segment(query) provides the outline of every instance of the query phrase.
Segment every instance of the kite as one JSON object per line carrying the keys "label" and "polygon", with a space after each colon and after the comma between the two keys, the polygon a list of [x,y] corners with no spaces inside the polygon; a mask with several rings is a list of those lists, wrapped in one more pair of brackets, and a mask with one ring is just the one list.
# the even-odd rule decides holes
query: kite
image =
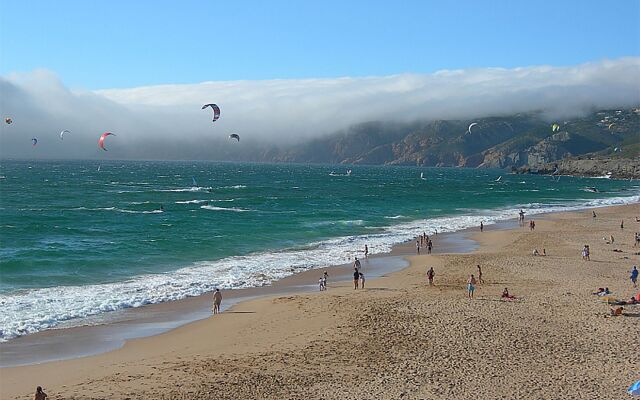
{"label": "kite", "polygon": [[234,133],[233,133],[229,135],[229,139],[236,139],[239,143],[240,139],[240,138],[238,134]]}
{"label": "kite", "polygon": [[214,113],[212,122],[216,122],[219,119],[220,115],[221,112],[219,107],[215,104],[206,104],[202,106],[203,111],[206,107],[211,107]]}
{"label": "kite", "polygon": [[8,124],[12,124],[13,121],[12,120],[10,117],[6,117],[5,119],[5,123]]}
{"label": "kite", "polygon": [[70,131],[68,130],[64,130],[60,132],[60,139],[63,140],[63,137],[65,133],[70,133]]}
{"label": "kite", "polygon": [[104,142],[106,137],[111,135],[115,136],[116,135],[110,132],[104,132],[100,137],[98,141],[98,144],[101,149],[105,151],[107,151],[107,150],[104,146]]}
{"label": "kite", "polygon": [[38,141],[37,138],[36,139],[35,137],[31,139],[34,147],[35,146],[36,146]]}
{"label": "kite", "polygon": [[468,133],[471,134],[471,128],[479,123],[473,122],[475,123],[471,123],[468,128]]}

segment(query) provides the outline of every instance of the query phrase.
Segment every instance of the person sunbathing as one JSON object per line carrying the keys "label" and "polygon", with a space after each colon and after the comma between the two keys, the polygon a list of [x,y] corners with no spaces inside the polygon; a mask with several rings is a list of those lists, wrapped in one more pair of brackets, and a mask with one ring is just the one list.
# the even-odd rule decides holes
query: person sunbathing
{"label": "person sunbathing", "polygon": [[631,297],[630,300],[626,301],[622,300],[611,303],[609,304],[616,305],[631,305],[640,304],[640,303],[635,297]]}
{"label": "person sunbathing", "polygon": [[623,315],[623,311],[624,309],[621,305],[620,307],[612,308],[611,309],[611,316],[619,316]]}
{"label": "person sunbathing", "polygon": [[608,287],[604,288],[598,288],[597,292],[592,293],[592,294],[600,296],[605,296],[611,294],[611,293]]}
{"label": "person sunbathing", "polygon": [[509,294],[509,292],[506,286],[502,294],[501,298],[508,300],[514,300],[515,298],[515,296]]}

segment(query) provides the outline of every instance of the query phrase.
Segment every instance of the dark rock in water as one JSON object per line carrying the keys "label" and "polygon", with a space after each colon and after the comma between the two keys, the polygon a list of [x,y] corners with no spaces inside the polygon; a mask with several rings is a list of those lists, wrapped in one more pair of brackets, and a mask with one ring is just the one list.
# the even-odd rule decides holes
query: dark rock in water
{"label": "dark rock in water", "polygon": [[526,166],[516,169],[517,173],[536,173],[550,175],[568,175],[592,177],[608,177],[616,179],[640,179],[640,158],[630,159],[590,158],[586,159],[574,158],[567,158],[567,159],[545,164],[536,169]]}

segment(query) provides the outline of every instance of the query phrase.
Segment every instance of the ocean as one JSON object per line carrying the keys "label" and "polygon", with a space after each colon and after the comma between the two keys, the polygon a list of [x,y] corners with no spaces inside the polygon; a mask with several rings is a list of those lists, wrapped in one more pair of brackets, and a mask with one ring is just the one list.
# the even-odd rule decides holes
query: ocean
{"label": "ocean", "polygon": [[0,161],[0,307],[0,341],[57,327],[87,324],[87,318],[123,309],[199,295],[217,287],[227,289],[262,286],[299,271],[344,263],[361,253],[366,243],[373,254],[388,252],[394,244],[404,242],[423,232],[449,232],[514,218],[521,208],[528,214],[640,202],[640,181],[508,174],[501,170],[373,166],[347,166],[196,162],[85,161],[4,161]]}

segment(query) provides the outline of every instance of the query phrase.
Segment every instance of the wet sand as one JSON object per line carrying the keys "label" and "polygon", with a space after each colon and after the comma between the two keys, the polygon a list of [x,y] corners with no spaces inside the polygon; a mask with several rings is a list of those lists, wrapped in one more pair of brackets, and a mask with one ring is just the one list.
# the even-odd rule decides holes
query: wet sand
{"label": "wet sand", "polygon": [[[508,230],[487,229],[471,236],[481,245],[474,253],[408,256],[409,267],[376,279],[369,279],[365,290],[354,290],[349,282],[331,283],[328,292],[277,293],[236,304],[221,315],[197,321],[155,336],[127,341],[122,348],[100,355],[35,365],[0,369],[0,398],[30,398],[36,385],[41,385],[56,398],[106,398],[227,399],[248,398],[388,399],[405,398],[479,399],[510,398],[625,398],[624,390],[638,378],[640,306],[628,306],[626,317],[608,317],[609,306],[590,293],[598,286],[608,286],[619,298],[627,298],[636,293],[629,280],[629,269],[638,262],[640,248],[633,248],[633,233],[640,230],[640,225],[632,221],[640,212],[638,205],[599,209],[595,222],[590,211],[556,214],[539,218],[534,232],[518,227]],[[479,285],[474,301],[466,298],[465,281],[478,263],[483,266],[485,284]],[[436,287],[427,287],[424,277],[427,265],[436,269]],[[580,250],[585,242],[592,246],[592,262],[581,261]],[[500,294],[505,286],[519,298],[514,302],[500,301]],[[395,248],[392,256],[416,251],[412,243]],[[548,257],[532,257],[531,250],[546,248]],[[615,246],[607,245],[601,238],[615,235]],[[626,228],[621,232],[619,224],[624,217]]]}

